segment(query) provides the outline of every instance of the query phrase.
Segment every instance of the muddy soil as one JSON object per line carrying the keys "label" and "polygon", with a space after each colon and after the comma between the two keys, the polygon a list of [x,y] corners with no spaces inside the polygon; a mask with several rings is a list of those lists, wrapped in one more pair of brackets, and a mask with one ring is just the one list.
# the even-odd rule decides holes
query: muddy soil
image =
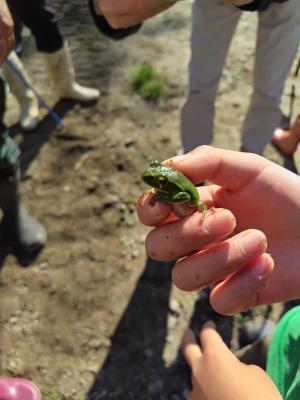
{"label": "muddy soil", "polygon": [[[64,2],[56,0],[53,5],[61,19],[61,26],[71,48],[78,81],[101,89],[102,95],[98,103],[87,107],[65,102],[55,105],[55,93],[51,90],[41,55],[35,51],[33,38],[26,34],[23,60],[37,90],[64,119],[65,128],[60,130],[42,110],[43,121],[35,132],[23,134],[16,125],[11,129],[23,152],[23,175],[22,190],[24,201],[32,213],[44,223],[48,232],[48,244],[39,256],[31,262],[8,255],[3,258],[0,280],[1,302],[0,328],[1,332],[1,374],[25,377],[34,380],[44,392],[51,392],[54,400],[68,395],[75,399],[164,399],[182,399],[188,388],[185,367],[178,351],[183,332],[190,323],[198,327],[209,317],[216,321],[227,342],[235,346],[234,335],[237,323],[228,318],[218,316],[209,307],[206,292],[189,294],[180,292],[170,284],[171,265],[147,260],[144,249],[144,238],[148,230],[138,223],[135,213],[135,201],[145,188],[140,179],[140,173],[152,159],[164,159],[180,151],[179,116],[186,90],[190,27],[190,3],[185,2],[144,25],[140,33],[122,42],[113,42],[98,33],[91,20],[87,7],[79,0]],[[256,15],[245,14],[240,22],[229,56],[219,92],[214,146],[238,150],[240,145],[239,134],[251,91],[251,77],[255,40]],[[132,72],[146,60],[167,77],[167,96],[157,105],[148,103],[131,91]],[[266,156],[291,168],[295,168],[293,161],[284,159],[269,145]],[[10,96],[8,118],[10,124],[17,122],[18,112],[16,101]],[[288,110],[288,96],[283,97],[283,109]],[[287,95],[293,82],[290,78],[286,88]],[[278,318],[278,309],[273,308],[273,318]],[[300,154],[295,157],[296,166]]]}

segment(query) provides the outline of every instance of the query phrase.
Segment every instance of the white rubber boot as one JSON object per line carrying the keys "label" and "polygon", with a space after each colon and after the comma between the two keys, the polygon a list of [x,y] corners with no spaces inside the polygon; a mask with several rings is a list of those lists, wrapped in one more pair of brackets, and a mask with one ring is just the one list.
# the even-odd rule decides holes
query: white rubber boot
{"label": "white rubber boot", "polygon": [[100,97],[100,93],[97,89],[85,87],[78,84],[75,79],[75,73],[72,62],[71,54],[67,43],[65,42],[63,47],[54,53],[43,53],[50,78],[59,99],[67,99],[82,102],[91,102],[95,101]]}
{"label": "white rubber boot", "polygon": [[[25,130],[32,130],[36,128],[39,123],[39,104],[32,90],[28,89],[20,77],[8,63],[4,63],[3,68],[4,76],[9,86],[11,93],[17,98],[20,108],[20,115],[19,122],[21,126]],[[31,83],[23,64],[15,52],[11,52],[8,59],[16,68],[23,77],[25,81],[31,85]]]}

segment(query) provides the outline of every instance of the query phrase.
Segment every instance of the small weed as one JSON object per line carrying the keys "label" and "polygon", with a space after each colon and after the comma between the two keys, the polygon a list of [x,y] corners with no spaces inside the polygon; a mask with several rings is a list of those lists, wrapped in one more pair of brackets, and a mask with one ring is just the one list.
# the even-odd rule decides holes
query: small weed
{"label": "small weed", "polygon": [[139,93],[144,100],[149,101],[156,103],[164,96],[166,92],[165,88],[166,78],[163,77],[156,73],[153,66],[149,63],[144,63],[136,70],[133,76],[132,83],[132,87],[135,92]]}
{"label": "small weed", "polygon": [[145,84],[146,83],[153,79],[154,75],[155,75],[153,66],[149,63],[144,63],[136,70],[133,77],[132,84],[133,90],[137,92],[140,91]]}
{"label": "small weed", "polygon": [[158,79],[153,79],[145,83],[141,89],[140,92],[141,95],[145,100],[150,101],[157,103],[161,97],[165,94],[165,90],[164,86],[165,82],[161,77],[160,79],[156,78]]}

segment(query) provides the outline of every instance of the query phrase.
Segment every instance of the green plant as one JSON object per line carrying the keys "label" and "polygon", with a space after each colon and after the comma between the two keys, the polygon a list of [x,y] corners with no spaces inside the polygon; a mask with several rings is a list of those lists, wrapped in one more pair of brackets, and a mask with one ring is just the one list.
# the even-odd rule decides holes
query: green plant
{"label": "green plant", "polygon": [[137,92],[140,91],[143,86],[152,79],[153,79],[154,75],[155,75],[153,66],[149,63],[144,63],[136,70],[133,76],[132,83],[133,90]]}
{"label": "green plant", "polygon": [[155,103],[164,95],[165,91],[164,85],[165,81],[161,78],[159,79],[153,79],[149,81],[144,84],[140,91],[141,96],[146,100],[155,102]]}
{"label": "green plant", "polygon": [[165,87],[166,79],[158,74],[150,63],[144,63],[136,70],[133,76],[132,81],[132,87],[135,92],[139,93],[144,100],[149,101],[156,103],[164,96],[166,92]]}

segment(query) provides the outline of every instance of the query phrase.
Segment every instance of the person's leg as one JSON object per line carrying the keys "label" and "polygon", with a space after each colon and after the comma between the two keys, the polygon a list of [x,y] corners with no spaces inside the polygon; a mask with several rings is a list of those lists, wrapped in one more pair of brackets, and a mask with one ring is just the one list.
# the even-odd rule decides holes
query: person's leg
{"label": "person's leg", "polygon": [[31,31],[35,39],[37,48],[43,54],[50,79],[54,87],[58,99],[64,98],[77,101],[88,102],[97,100],[100,94],[98,90],[79,85],[76,81],[71,55],[67,42],[65,42],[61,33],[59,27],[55,14],[49,5],[47,0],[8,0],[9,5],[19,16],[21,20]]}
{"label": "person's leg", "polygon": [[299,0],[290,0],[282,4],[276,3],[272,4],[266,11],[259,13],[259,19],[256,54],[254,77],[253,92],[249,109],[244,124],[242,132],[242,146],[247,150],[255,153],[262,154],[264,147],[271,139],[275,128],[280,124],[281,112],[279,107],[285,82],[296,54],[300,39],[300,13]]}
{"label": "person's leg", "polygon": [[3,66],[3,70],[4,76],[6,80],[9,85],[10,90],[17,99],[19,103],[20,107],[20,115],[19,122],[21,126],[24,130],[32,130],[36,128],[39,122],[39,104],[37,99],[33,91],[26,85],[25,81],[30,85],[32,85],[23,64],[15,52],[14,51],[10,53],[7,62]]}
{"label": "person's leg", "polygon": [[57,19],[54,12],[48,4],[47,0],[7,0],[8,5],[13,15],[17,15],[20,21],[26,25],[30,30],[34,37],[38,51],[49,53],[55,52],[63,47],[63,37],[60,31]]}
{"label": "person's leg", "polygon": [[271,342],[267,360],[267,372],[285,400],[299,400],[300,386],[300,305],[291,309],[280,321]]}
{"label": "person's leg", "polygon": [[15,250],[25,252],[29,254],[35,253],[43,247],[46,241],[46,232],[43,226],[34,218],[28,213],[21,203],[19,191],[20,169],[19,170],[20,152],[18,147],[9,135],[7,128],[3,121],[5,109],[6,97],[6,83],[0,73],[0,208],[3,214],[1,225],[7,244]]}
{"label": "person's leg", "polygon": [[239,10],[232,6],[226,5],[217,0],[195,0],[193,6],[192,36],[191,39],[191,58],[189,66],[189,87],[187,100],[182,110],[181,119],[181,133],[183,149],[186,153],[199,145],[211,143],[213,134],[214,106],[218,86],[225,60],[232,37],[241,13]]}

